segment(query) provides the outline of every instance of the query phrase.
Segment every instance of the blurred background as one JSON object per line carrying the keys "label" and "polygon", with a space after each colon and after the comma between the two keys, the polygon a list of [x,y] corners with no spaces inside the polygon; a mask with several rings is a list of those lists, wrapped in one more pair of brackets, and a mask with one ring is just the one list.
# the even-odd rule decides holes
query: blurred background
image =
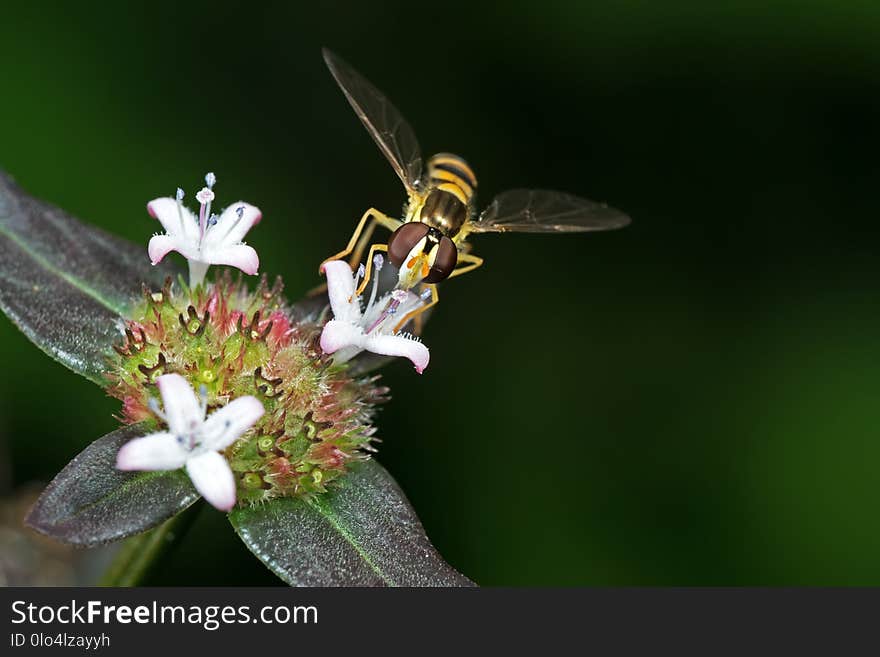
{"label": "blurred background", "polygon": [[[582,236],[486,235],[472,240],[487,266],[441,287],[442,301],[424,333],[433,361],[423,377],[399,361],[382,372],[394,398],[380,413],[381,460],[405,489],[437,548],[450,563],[482,585],[880,585],[880,370],[880,197],[880,7],[876,2],[816,0],[712,3],[648,0],[488,4],[386,0],[380,3],[152,3],[148,5],[5,3],[0,29],[0,165],[32,193],[144,246],[156,225],[143,208],[150,198],[200,186],[205,171],[217,172],[220,203],[244,199],[260,205],[266,218],[247,240],[260,251],[263,272],[283,274],[291,301],[317,283],[317,263],[343,246],[361,213],[371,205],[395,214],[405,198],[398,180],[349,107],[321,61],[320,46],[335,49],[386,93],[415,127],[425,153],[452,151],[465,157],[476,170],[483,202],[510,186],[553,187],[611,203],[632,215],[634,225],[620,232]],[[116,401],[46,357],[3,319],[0,323],[0,486],[11,509],[91,441],[115,428]],[[270,584],[276,581],[239,542],[220,513],[205,513],[153,584]]]}

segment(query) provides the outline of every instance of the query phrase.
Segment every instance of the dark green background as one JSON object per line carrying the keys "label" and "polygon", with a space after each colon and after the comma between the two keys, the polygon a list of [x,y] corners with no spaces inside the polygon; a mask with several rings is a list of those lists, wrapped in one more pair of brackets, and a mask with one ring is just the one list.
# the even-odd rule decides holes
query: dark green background
{"label": "dark green background", "polygon": [[[383,373],[395,396],[380,414],[381,460],[403,485],[440,552],[458,569],[485,585],[760,584],[880,584],[880,439],[878,180],[880,176],[880,9],[876,2],[685,2],[455,3],[275,3],[121,6],[5,4],[0,22],[0,164],[29,189],[89,221],[144,244],[156,226],[143,210],[145,201],[181,186],[193,192],[208,169],[217,172],[220,202],[242,198],[260,205],[266,220],[249,235],[266,272],[284,274],[291,300],[316,283],[316,265],[346,241],[355,221],[370,204],[394,213],[404,199],[399,182],[356,119],[321,62],[320,45],[336,49],[387,93],[415,126],[426,154],[444,149],[462,154],[476,169],[484,202],[508,186],[551,186],[612,203],[635,218],[630,229],[596,236],[484,236],[473,240],[487,266],[443,287],[441,304],[425,332],[433,363],[422,377],[401,361]],[[4,320],[0,322],[0,434],[11,457],[11,484],[50,478],[79,448],[115,427],[116,401],[48,359]],[[273,580],[240,544],[219,513],[207,513],[156,583],[261,583]]]}

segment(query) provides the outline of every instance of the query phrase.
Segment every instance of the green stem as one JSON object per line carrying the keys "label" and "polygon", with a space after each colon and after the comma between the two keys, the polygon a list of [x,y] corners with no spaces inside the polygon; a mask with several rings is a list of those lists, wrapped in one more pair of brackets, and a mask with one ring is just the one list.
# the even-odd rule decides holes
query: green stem
{"label": "green stem", "polygon": [[139,585],[158,561],[164,557],[180,541],[192,524],[202,506],[200,501],[151,530],[129,538],[123,544],[98,583],[99,586],[110,586],[129,587]]}

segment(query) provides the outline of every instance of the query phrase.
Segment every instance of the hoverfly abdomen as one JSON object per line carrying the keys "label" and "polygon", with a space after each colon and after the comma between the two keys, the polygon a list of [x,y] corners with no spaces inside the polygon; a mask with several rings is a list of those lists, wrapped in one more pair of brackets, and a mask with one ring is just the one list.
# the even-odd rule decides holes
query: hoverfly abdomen
{"label": "hoverfly abdomen", "polygon": [[440,153],[432,157],[427,164],[428,172],[430,177],[439,181],[446,180],[455,180],[462,188],[467,190],[468,204],[477,186],[477,181],[471,167],[460,157],[452,154]]}

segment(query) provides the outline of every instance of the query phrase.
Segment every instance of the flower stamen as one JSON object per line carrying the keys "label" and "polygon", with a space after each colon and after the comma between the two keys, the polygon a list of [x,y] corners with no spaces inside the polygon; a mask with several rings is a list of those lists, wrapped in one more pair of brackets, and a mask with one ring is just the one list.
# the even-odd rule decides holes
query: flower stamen
{"label": "flower stamen", "polygon": [[[235,208],[235,212],[237,216],[236,220],[230,224],[223,236],[223,238],[228,237],[231,232],[236,228],[241,221],[244,215],[245,206],[239,206]],[[216,225],[217,221],[214,222]]]}
{"label": "flower stamen", "polygon": [[150,411],[160,419],[167,424],[167,418],[161,408],[157,399],[152,396],[148,401],[148,407]]}
{"label": "flower stamen", "polygon": [[185,194],[182,188],[178,187],[176,191],[175,198],[177,203],[178,217],[179,218],[181,234],[185,233],[186,229],[184,221],[183,208],[182,202],[184,198]]}
{"label": "flower stamen", "polygon": [[374,257],[373,262],[375,271],[373,275],[373,284],[371,294],[365,313],[368,313],[375,301],[377,293],[379,276],[378,275],[381,271],[384,264],[384,257],[378,253]]}
{"label": "flower stamen", "polygon": [[365,276],[365,267],[363,263],[360,263],[354,275],[354,290],[348,298],[348,303],[351,304],[356,297],[356,291],[358,287],[359,280]]}
{"label": "flower stamen", "polygon": [[206,385],[202,384],[199,387],[200,410],[203,421],[206,416],[207,412],[208,400],[208,390]]}

